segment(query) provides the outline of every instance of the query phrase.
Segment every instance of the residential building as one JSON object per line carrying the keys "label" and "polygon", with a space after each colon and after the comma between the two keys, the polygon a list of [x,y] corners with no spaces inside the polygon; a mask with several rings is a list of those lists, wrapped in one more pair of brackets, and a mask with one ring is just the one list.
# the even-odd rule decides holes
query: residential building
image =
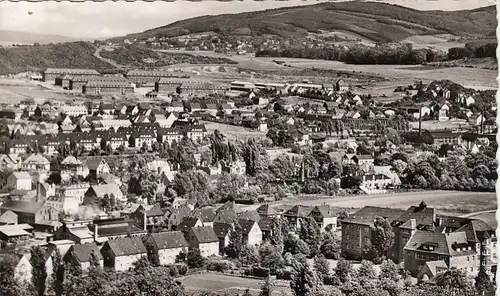
{"label": "residential building", "polygon": [[385,189],[389,186],[393,185],[394,184],[393,179],[392,179],[384,174],[363,174],[359,177],[361,178],[361,183],[360,187],[370,190],[378,190]]}
{"label": "residential building", "polygon": [[95,177],[96,177],[101,174],[110,173],[110,168],[109,166],[104,159],[91,157],[86,160],[85,164],[90,172],[88,173]]}
{"label": "residential building", "polygon": [[293,229],[299,229],[301,224],[302,220],[308,218],[313,208],[309,206],[295,205],[284,213],[283,216],[288,222],[292,230]]}
{"label": "residential building", "polygon": [[157,254],[159,259],[159,264],[164,266],[165,265],[175,264],[177,256],[181,253],[187,254],[189,245],[186,240],[182,232],[178,231],[172,231],[168,232],[153,233],[149,234],[145,241],[145,244],[148,250],[148,252]]}
{"label": "residential building", "polygon": [[240,225],[242,230],[243,239],[243,243],[246,243],[247,245],[254,246],[259,246],[262,242],[263,237],[262,236],[262,232],[257,222],[253,220],[243,220],[241,219],[237,221]]}
{"label": "residential building", "polygon": [[83,205],[92,205],[98,203],[106,196],[111,199],[115,198],[118,201],[124,201],[124,196],[121,190],[118,185],[114,183],[109,184],[93,185],[89,188],[85,194],[83,201]]}
{"label": "residential building", "polygon": [[231,224],[225,223],[221,223],[217,222],[213,224],[213,229],[219,241],[219,252],[220,254],[224,254],[225,250],[229,243],[229,238],[230,232],[232,228]]}
{"label": "residential building", "polygon": [[73,105],[75,106],[68,105],[64,105],[59,108],[60,112],[66,115],[75,117],[88,114],[88,111],[86,106],[82,105]]}
{"label": "residential building", "polygon": [[45,158],[42,154],[32,154],[22,163],[21,168],[24,171],[49,171],[50,169],[50,161]]}
{"label": "residential building", "polygon": [[206,131],[205,125],[189,125],[185,127],[184,132],[187,138],[188,138],[195,142],[199,142],[205,138],[208,134],[207,129]]}
{"label": "residential building", "polygon": [[448,144],[455,147],[461,145],[462,145],[463,142],[461,133],[457,133],[450,131],[431,131],[431,134],[434,140],[434,144],[435,144],[440,146],[444,144]]}
{"label": "residential building", "polygon": [[308,216],[314,219],[320,228],[321,232],[324,232],[328,230],[332,231],[336,231],[337,227],[337,215],[338,211],[335,211],[331,206],[324,204],[325,205],[316,206],[312,209]]}
{"label": "residential building", "polygon": [[88,244],[94,242],[94,232],[90,231],[89,226],[92,222],[91,220],[79,220],[77,221],[63,221],[62,226],[57,229],[54,234],[54,238],[58,240],[69,240],[74,242],[77,244]]}
{"label": "residential building", "polygon": [[25,172],[13,172],[7,179],[7,180],[6,184],[4,188],[10,189],[12,190],[16,189],[17,190],[32,190],[33,184],[33,179],[31,175],[29,173]]}
{"label": "residential building", "polygon": [[212,227],[203,226],[201,227],[197,227],[191,228],[189,232],[186,236],[186,238],[189,244],[190,248],[195,249],[199,249],[202,256],[204,257],[208,257],[216,255],[219,253],[219,240],[214,231]]}
{"label": "residential building", "polygon": [[374,163],[374,159],[373,156],[369,155],[353,155],[351,159],[353,162],[359,166],[359,168],[365,172],[369,172],[373,170]]}
{"label": "residential building", "polygon": [[147,256],[147,251],[140,237],[128,237],[126,238],[118,238],[107,241],[102,248],[101,251],[104,261],[104,265],[105,267],[114,269],[116,271],[127,271],[133,268],[133,264],[142,257]]}
{"label": "residential building", "polygon": [[198,218],[194,217],[184,217],[179,224],[176,229],[177,230],[182,232],[183,233],[188,233],[191,228],[196,227],[200,227],[204,226],[202,221]]}
{"label": "residential building", "polygon": [[171,77],[167,77],[169,78],[161,78],[157,81],[155,83],[155,91],[159,93],[176,94],[180,93],[180,88],[182,84],[187,80],[178,78]]}
{"label": "residential building", "polygon": [[86,244],[78,244],[72,245],[62,259],[66,262],[71,262],[71,264],[76,264],[84,271],[88,269],[91,264],[91,259],[93,255],[101,267],[104,267],[104,261],[101,253],[96,243],[88,243]]}

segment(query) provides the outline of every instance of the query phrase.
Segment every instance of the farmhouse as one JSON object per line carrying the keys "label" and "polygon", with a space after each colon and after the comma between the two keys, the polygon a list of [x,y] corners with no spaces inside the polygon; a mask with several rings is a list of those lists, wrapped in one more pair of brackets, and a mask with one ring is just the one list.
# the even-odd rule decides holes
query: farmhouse
{"label": "farmhouse", "polygon": [[179,231],[173,231],[169,232],[153,233],[146,238],[145,244],[148,248],[148,252],[153,253],[158,255],[160,265],[165,265],[174,264],[177,256],[182,252],[187,254],[189,245],[185,239],[183,233]]}
{"label": "farmhouse", "polygon": [[147,256],[147,251],[140,237],[131,237],[129,238],[119,238],[107,241],[102,248],[101,251],[104,261],[104,265],[105,267],[114,269],[116,271],[126,271],[132,268],[134,263],[143,256]]}

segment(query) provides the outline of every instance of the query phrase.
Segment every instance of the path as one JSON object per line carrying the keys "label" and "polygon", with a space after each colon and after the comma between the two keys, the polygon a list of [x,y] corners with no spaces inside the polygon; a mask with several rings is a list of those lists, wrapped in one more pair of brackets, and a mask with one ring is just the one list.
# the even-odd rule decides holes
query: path
{"label": "path", "polygon": [[482,211],[470,213],[462,215],[461,216],[461,217],[466,218],[477,216],[482,214],[495,213],[496,213],[497,210],[489,210],[485,211]]}
{"label": "path", "polygon": [[105,58],[100,55],[100,52],[105,48],[102,46],[100,46],[96,48],[96,50],[93,55],[97,58],[111,65],[116,68],[121,69],[125,69],[125,66],[121,65],[117,63],[113,60]]}

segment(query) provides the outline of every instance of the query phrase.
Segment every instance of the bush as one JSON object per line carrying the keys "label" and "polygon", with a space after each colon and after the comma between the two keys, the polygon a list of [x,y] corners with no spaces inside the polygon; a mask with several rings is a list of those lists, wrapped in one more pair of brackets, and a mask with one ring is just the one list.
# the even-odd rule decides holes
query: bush
{"label": "bush", "polygon": [[177,265],[172,265],[170,266],[169,267],[169,273],[171,277],[177,277],[179,274],[179,272],[176,266]]}
{"label": "bush", "polygon": [[270,271],[269,268],[256,267],[252,267],[252,268],[245,269],[244,274],[247,275],[252,276],[265,278],[269,276],[270,275]]}
{"label": "bush", "polygon": [[227,270],[232,268],[232,264],[230,262],[224,261],[218,261],[212,260],[208,262],[207,266],[207,270],[212,271],[223,272]]}
{"label": "bush", "polygon": [[178,271],[179,275],[183,276],[187,274],[188,269],[187,265],[183,264],[177,264],[175,265]]}
{"label": "bush", "polygon": [[292,271],[288,269],[279,269],[277,270],[276,271],[276,279],[288,280],[292,280]]}

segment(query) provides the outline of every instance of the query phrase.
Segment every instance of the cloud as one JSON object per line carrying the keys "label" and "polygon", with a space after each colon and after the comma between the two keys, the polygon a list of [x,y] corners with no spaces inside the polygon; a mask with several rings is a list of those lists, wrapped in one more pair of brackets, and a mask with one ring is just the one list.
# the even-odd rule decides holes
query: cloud
{"label": "cloud", "polygon": [[[0,2],[0,28],[4,30],[12,30],[86,38],[97,38],[118,36],[141,31],[165,25],[183,19],[205,15],[212,15],[224,13],[234,13],[282,7],[313,4],[318,2],[296,0],[282,1],[250,1],[219,2],[213,1],[191,2],[187,1],[165,2],[160,1],[150,2],[130,2],[118,1],[94,2],[90,1],[78,3],[49,1],[45,2]],[[494,0],[441,0],[437,1],[427,0],[382,0],[392,4],[398,4],[418,9],[435,9],[446,10],[467,9],[495,4]],[[32,14],[28,14],[29,10]]]}

